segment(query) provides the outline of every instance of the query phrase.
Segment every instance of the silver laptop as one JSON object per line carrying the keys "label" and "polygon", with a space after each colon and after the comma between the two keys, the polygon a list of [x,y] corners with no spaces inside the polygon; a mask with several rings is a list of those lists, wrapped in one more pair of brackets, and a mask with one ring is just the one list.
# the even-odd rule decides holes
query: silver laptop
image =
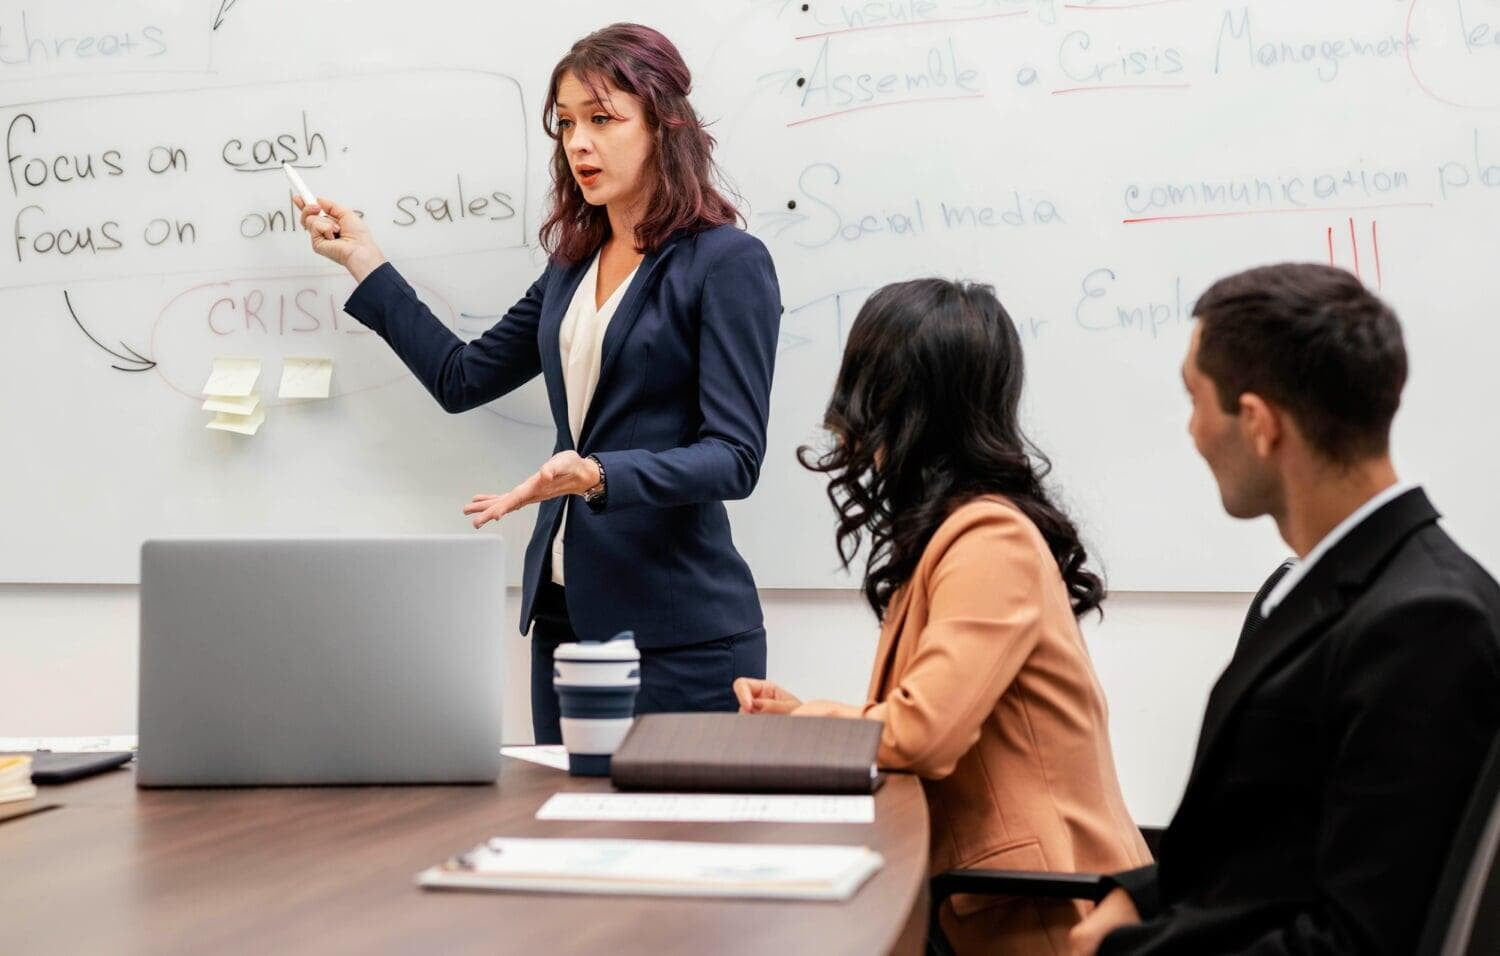
{"label": "silver laptop", "polygon": [[182,539],[148,541],[142,546],[138,782],[142,786],[370,784],[493,781],[499,773],[505,613],[504,545],[495,534],[396,538]]}

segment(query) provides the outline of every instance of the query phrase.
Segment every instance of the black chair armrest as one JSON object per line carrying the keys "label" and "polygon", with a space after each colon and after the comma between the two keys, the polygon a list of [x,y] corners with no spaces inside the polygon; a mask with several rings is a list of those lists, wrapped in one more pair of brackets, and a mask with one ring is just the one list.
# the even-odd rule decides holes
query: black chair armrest
{"label": "black chair armrest", "polygon": [[930,891],[934,910],[954,894],[996,895],[1013,895],[1057,899],[1086,899],[1097,903],[1117,885],[1107,877],[1097,874],[974,869],[947,871],[931,878]]}

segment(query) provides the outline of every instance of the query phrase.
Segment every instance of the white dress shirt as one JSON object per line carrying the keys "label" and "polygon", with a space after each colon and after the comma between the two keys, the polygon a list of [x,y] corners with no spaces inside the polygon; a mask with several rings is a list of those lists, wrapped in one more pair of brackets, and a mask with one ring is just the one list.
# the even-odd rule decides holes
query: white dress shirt
{"label": "white dress shirt", "polygon": [[[595,308],[599,260],[597,254],[580,282],[560,327],[559,347],[564,380],[569,427],[575,448],[579,440],[580,432],[600,376],[603,340],[609,323],[635,274],[635,269],[622,281],[602,306]],[[563,564],[564,536],[567,520],[567,506],[565,502],[564,517],[552,544],[552,582],[565,586]]]}
{"label": "white dress shirt", "polygon": [[1372,514],[1385,504],[1417,486],[1413,482],[1398,482],[1376,494],[1343,520],[1312,548],[1304,559],[1293,564],[1291,568],[1262,601],[1260,613],[1267,618],[1284,600],[1322,557],[1335,545]]}

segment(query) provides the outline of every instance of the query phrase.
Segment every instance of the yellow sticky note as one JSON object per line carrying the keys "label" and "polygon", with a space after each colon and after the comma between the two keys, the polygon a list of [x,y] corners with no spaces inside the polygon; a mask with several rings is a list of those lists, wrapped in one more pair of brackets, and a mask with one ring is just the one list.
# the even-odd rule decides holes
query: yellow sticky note
{"label": "yellow sticky note", "polygon": [[259,358],[228,356],[219,356],[214,359],[211,374],[203,389],[205,395],[218,396],[241,397],[250,396],[262,368]]}
{"label": "yellow sticky note", "polygon": [[210,429],[225,431],[248,436],[254,436],[266,418],[265,409],[258,406],[253,412],[247,415],[240,415],[223,412],[216,414],[214,418],[207,423],[206,427]]}
{"label": "yellow sticky note", "polygon": [[252,393],[248,396],[242,398],[210,395],[201,406],[204,411],[220,412],[243,416],[247,416],[254,412],[259,404],[260,400],[258,393]]}
{"label": "yellow sticky note", "polygon": [[329,398],[333,365],[331,359],[319,357],[288,357],[284,360],[278,398],[309,399]]}

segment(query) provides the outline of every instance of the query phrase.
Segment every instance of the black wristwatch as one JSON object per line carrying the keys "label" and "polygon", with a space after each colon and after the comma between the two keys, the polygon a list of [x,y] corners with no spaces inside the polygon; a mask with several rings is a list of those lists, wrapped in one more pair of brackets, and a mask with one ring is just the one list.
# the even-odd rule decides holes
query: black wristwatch
{"label": "black wristwatch", "polygon": [[607,486],[604,467],[597,456],[590,455],[586,458],[595,464],[599,471],[600,479],[597,485],[582,493],[583,500],[594,509],[604,506],[607,492]]}

